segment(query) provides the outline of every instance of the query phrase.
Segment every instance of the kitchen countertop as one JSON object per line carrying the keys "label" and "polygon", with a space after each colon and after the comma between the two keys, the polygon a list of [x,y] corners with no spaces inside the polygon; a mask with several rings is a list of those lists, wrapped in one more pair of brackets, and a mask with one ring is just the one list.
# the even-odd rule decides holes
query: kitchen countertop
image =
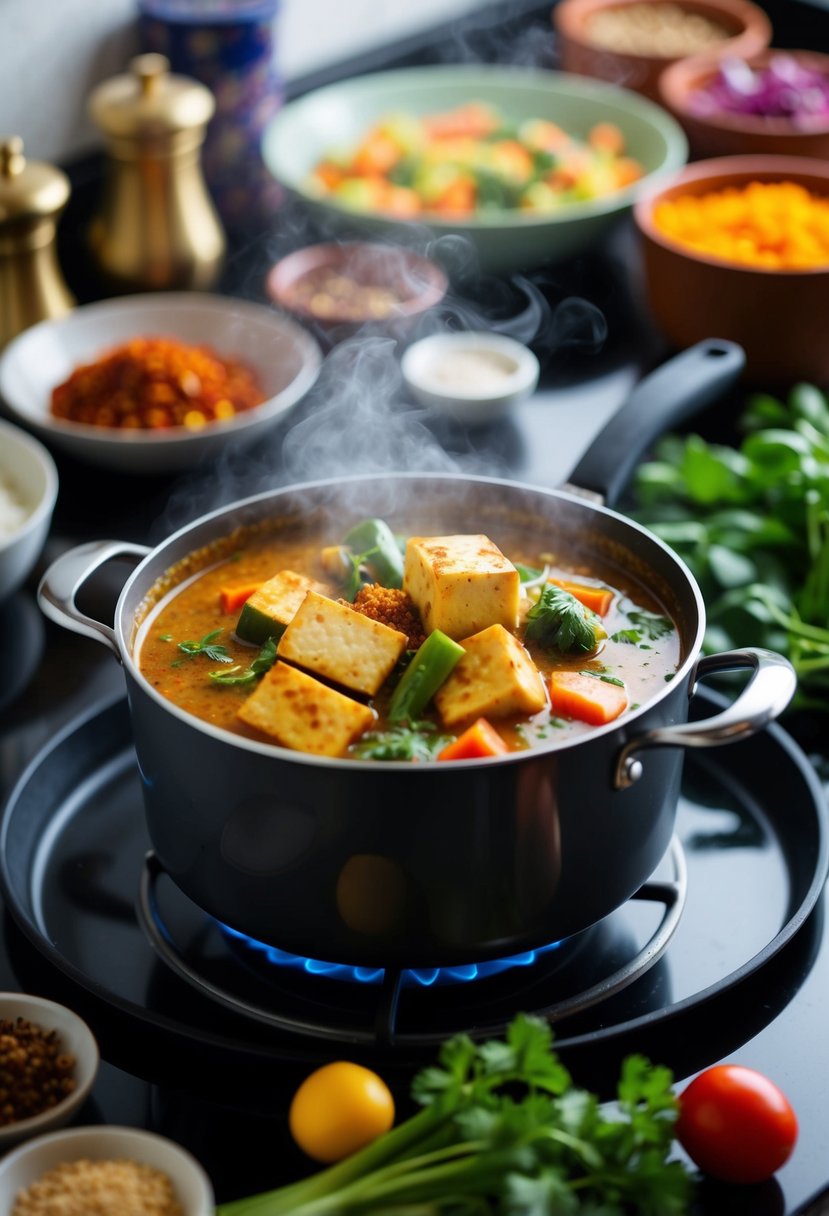
{"label": "kitchen countertop", "polygon": [[[123,676],[114,657],[96,642],[66,632],[41,617],[33,599],[38,576],[53,557],[72,544],[106,535],[151,545],[209,509],[267,487],[305,478],[309,418],[331,388],[325,375],[311,397],[242,468],[235,462],[173,478],[131,478],[96,472],[58,455],[61,488],[52,532],[41,560],[28,585],[0,609],[0,671],[5,673],[5,690],[0,689],[0,799],[8,795],[24,768],[57,733],[93,706],[123,693]],[[667,354],[638,306],[630,223],[625,221],[596,253],[546,273],[513,280],[496,311],[498,328],[519,337],[545,335],[542,376],[538,392],[509,421],[475,434],[437,428],[401,401],[399,437],[412,442],[408,467],[450,467],[551,486],[563,483],[586,446],[645,371]],[[821,1077],[829,1075],[829,1050],[820,1013],[829,998],[829,942],[821,941],[818,958],[785,1011],[730,1056],[774,1076],[793,1099],[801,1124],[801,1139],[793,1160],[768,1187],[728,1193],[714,1187],[701,1210],[749,1216],[788,1216],[829,1177],[829,1135]],[[86,1119],[155,1127],[192,1148],[215,1179],[220,1200],[236,1195],[237,1174],[226,1158],[252,1144],[263,1148],[282,1127],[285,1113],[274,1118],[223,1111],[218,1093],[214,1105],[179,1088],[159,1086],[125,1067],[124,1027],[103,1033],[104,1062]],[[90,159],[68,168],[73,179],[73,202],[61,240],[66,274],[81,300],[95,298],[95,286],[85,273],[78,238],[99,181],[99,164]],[[222,291],[262,299],[264,270],[285,243],[277,232],[234,233]],[[295,83],[297,93],[344,74],[435,58],[442,42],[438,31]],[[792,0],[768,7],[786,45],[829,45],[829,13]],[[0,962],[0,988],[20,988],[18,931],[6,915]],[[743,394],[742,388],[697,419],[704,434],[725,436]],[[538,5],[494,5],[508,19],[506,28],[550,18]],[[91,591],[96,609],[106,612],[118,589],[118,570],[104,575]],[[798,737],[807,750],[821,750],[818,723],[798,720]],[[245,1189],[271,1184],[271,1175],[261,1159],[247,1170]],[[315,461],[342,459],[342,430],[329,449],[314,443]],[[809,921],[808,932],[820,943],[824,916],[822,901]],[[768,971],[769,984],[784,986],[792,981],[782,964]],[[348,467],[370,459],[357,444]],[[50,985],[48,972],[35,969],[28,974]],[[466,308],[482,307],[471,298],[462,297]]]}

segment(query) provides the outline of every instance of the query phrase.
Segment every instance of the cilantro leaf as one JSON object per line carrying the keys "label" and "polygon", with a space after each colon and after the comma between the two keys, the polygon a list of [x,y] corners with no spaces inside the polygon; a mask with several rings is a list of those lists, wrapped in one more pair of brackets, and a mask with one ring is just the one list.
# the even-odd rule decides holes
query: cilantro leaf
{"label": "cilantro leaf", "polygon": [[543,588],[537,603],[527,612],[526,639],[535,642],[547,651],[553,651],[563,654],[587,654],[595,652],[600,641],[606,634],[599,617],[565,589],[549,584]]}
{"label": "cilantro leaf", "polygon": [[451,736],[438,732],[434,723],[425,720],[392,726],[385,730],[366,732],[352,748],[351,753],[360,758],[396,761],[427,761],[435,759],[437,755],[451,740]]}
{"label": "cilantro leaf", "polygon": [[203,655],[212,661],[229,664],[233,662],[232,657],[224,645],[217,644],[215,640],[222,634],[222,629],[216,629],[199,640],[187,640],[178,643],[178,649],[188,656],[194,656]]}
{"label": "cilantro leaf", "polygon": [[209,673],[211,680],[222,686],[244,686],[253,684],[274,665],[277,657],[276,640],[271,637],[261,647],[257,656],[246,669],[238,664],[225,671],[215,671]]}

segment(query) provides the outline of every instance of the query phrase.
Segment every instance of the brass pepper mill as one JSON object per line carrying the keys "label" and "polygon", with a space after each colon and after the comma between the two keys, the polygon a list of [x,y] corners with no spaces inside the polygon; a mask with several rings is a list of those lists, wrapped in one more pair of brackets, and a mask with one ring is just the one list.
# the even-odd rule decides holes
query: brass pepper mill
{"label": "brass pepper mill", "polygon": [[211,90],[193,79],[169,73],[170,62],[160,54],[143,54],[132,60],[129,73],[105,81],[94,90],[89,99],[89,113],[106,137],[108,152],[101,206],[89,229],[90,248],[107,283],[117,290],[207,289],[214,283],[220,270],[225,247],[224,232],[204,181],[200,158],[206,127],[216,105]]}
{"label": "brass pepper mill", "polygon": [[54,166],[41,162],[27,161],[23,153],[23,140],[16,135],[0,141],[0,350],[19,333],[41,320],[65,314],[74,307],[75,301],[63,279],[55,249],[57,221],[70,196],[70,184],[66,175]]}

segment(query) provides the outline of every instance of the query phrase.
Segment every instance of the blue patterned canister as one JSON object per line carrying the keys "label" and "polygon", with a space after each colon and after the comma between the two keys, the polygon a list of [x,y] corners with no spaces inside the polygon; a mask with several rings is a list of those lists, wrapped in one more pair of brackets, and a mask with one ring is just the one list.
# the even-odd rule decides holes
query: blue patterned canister
{"label": "blue patterned canister", "polygon": [[275,59],[275,24],[280,0],[138,0],[142,50],[162,52],[170,61],[172,70],[199,80],[210,88],[216,99],[216,113],[210,122],[202,154],[205,178],[220,215],[229,228],[249,228],[251,224],[261,224],[279,205],[283,194],[263,163],[260,147],[263,130],[282,104],[283,90]]}

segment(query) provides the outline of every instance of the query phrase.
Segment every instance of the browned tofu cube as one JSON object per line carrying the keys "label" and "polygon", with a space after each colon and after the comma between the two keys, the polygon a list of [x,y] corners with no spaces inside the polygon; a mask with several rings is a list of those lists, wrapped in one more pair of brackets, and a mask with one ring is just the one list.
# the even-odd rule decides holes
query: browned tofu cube
{"label": "browned tofu cube", "polygon": [[357,612],[348,605],[327,598],[310,590],[287,627],[278,644],[279,656],[322,677],[352,690],[369,695],[375,694],[392,671],[407,644],[407,635]]}
{"label": "browned tofu cube", "polygon": [[327,756],[342,756],[352,742],[367,730],[375,720],[374,712],[367,706],[348,697],[285,663],[277,662],[261,680],[256,690],[244,701],[237,715],[242,721],[269,736],[282,746],[303,752]]}
{"label": "browned tofu cube", "polygon": [[491,719],[533,714],[543,709],[547,703],[546,691],[542,677],[519,640],[501,625],[496,624],[462,641],[465,653],[435,696],[435,702],[444,724],[450,728],[481,716]]}
{"label": "browned tofu cube", "polygon": [[514,566],[488,537],[479,534],[435,537],[411,537],[407,544],[404,568],[404,587],[419,610],[427,633],[438,629],[457,640],[471,635],[493,624],[500,624],[513,631],[516,627],[520,600],[520,576]]}

